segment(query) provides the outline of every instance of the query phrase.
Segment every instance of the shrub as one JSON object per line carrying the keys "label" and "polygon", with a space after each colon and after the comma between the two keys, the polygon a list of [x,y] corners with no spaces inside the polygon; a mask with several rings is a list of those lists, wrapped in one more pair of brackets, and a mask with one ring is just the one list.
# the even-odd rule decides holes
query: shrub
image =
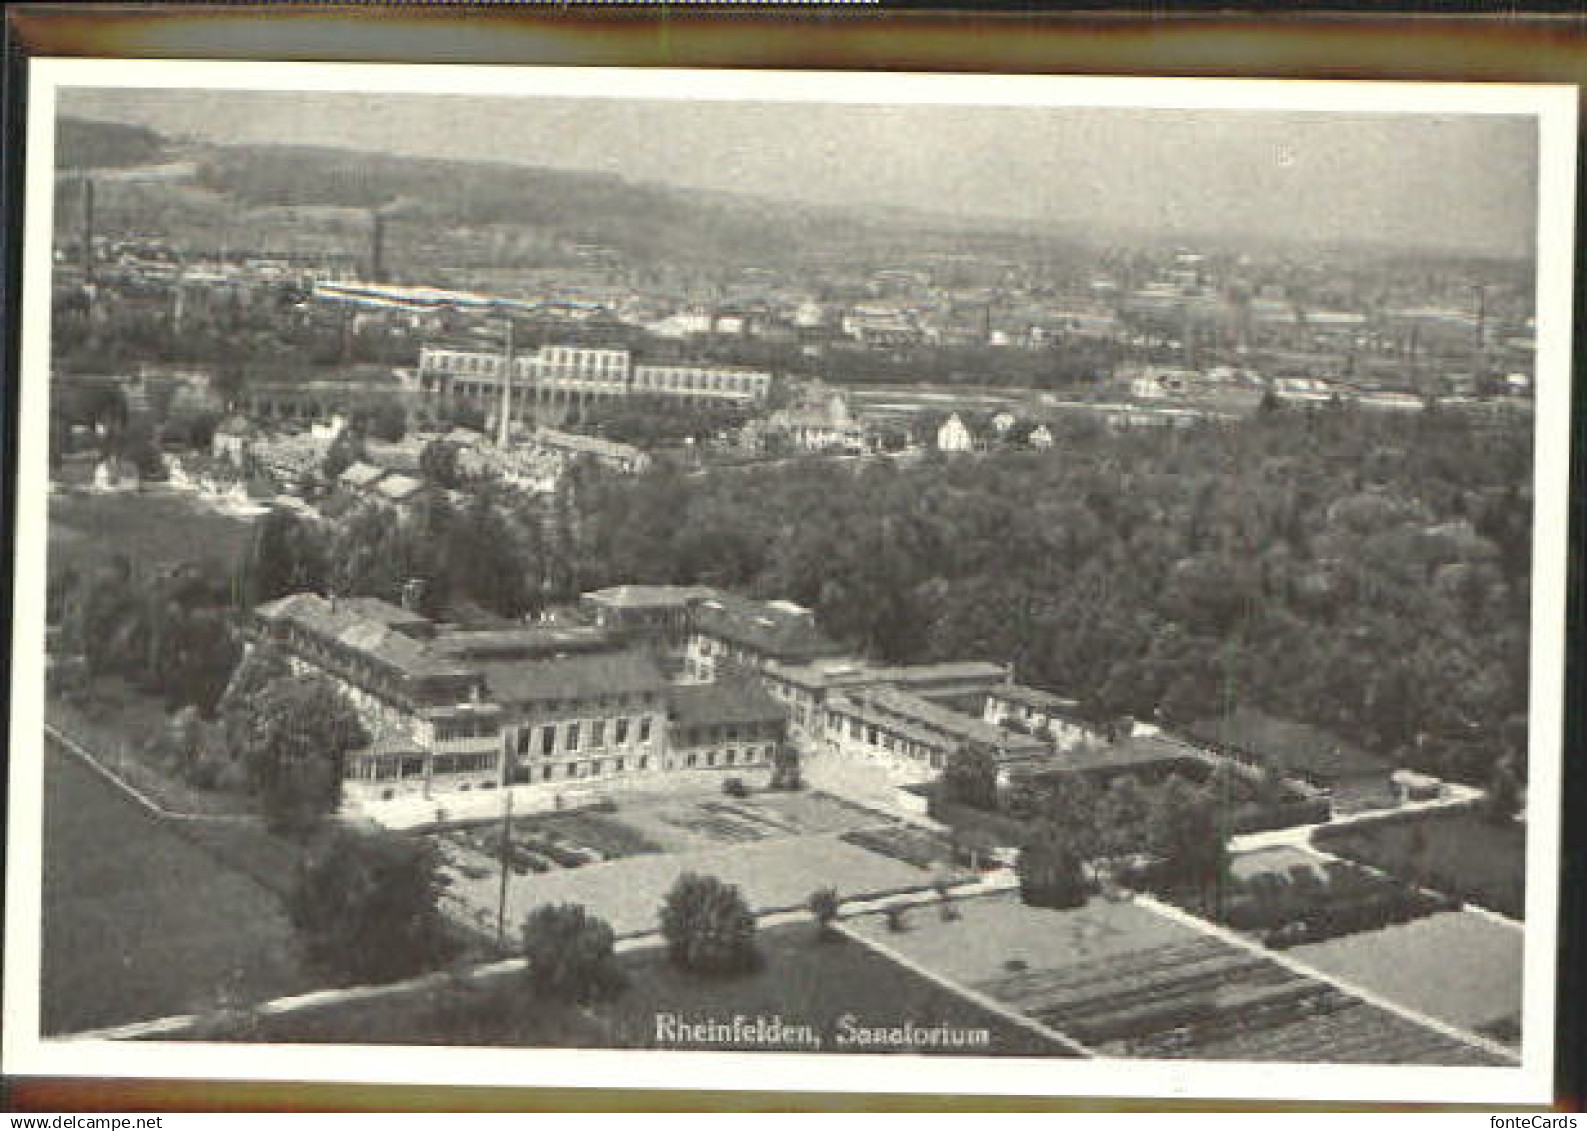
{"label": "shrub", "polygon": [[624,979],[614,951],[614,933],[606,922],[589,914],[582,905],[565,903],[543,906],[530,913],[523,925],[524,954],[527,960],[527,976],[539,996],[558,1001],[585,1002],[613,996],[623,987]]}
{"label": "shrub", "polygon": [[736,776],[727,778],[723,783],[722,789],[724,794],[737,798],[744,798],[749,796],[749,790],[742,779]]}
{"label": "shrub", "polygon": [[841,903],[837,890],[830,885],[813,891],[808,900],[807,905],[818,923],[822,937],[827,938],[831,936],[831,929],[838,916]]}
{"label": "shrub", "polygon": [[754,967],[758,959],[754,941],[756,922],[739,889],[713,876],[684,873],[665,897],[660,916],[662,934],[666,941],[670,959],[677,965],[697,972],[719,974],[740,972]]}
{"label": "shrub", "polygon": [[1028,905],[1052,908],[1072,908],[1084,903],[1087,891],[1081,860],[1063,827],[1054,822],[1043,822],[1021,850],[1016,864],[1022,901]]}

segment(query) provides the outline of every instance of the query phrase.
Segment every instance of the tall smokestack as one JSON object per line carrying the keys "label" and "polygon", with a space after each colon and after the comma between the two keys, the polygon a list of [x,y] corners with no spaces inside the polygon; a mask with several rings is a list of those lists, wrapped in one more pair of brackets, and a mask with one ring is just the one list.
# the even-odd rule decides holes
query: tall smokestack
{"label": "tall smokestack", "polygon": [[502,392],[498,430],[498,444],[504,448],[508,446],[511,436],[512,386],[514,366],[514,323],[510,317],[505,320],[505,332],[503,357]]}
{"label": "tall smokestack", "polygon": [[92,284],[94,280],[94,185],[92,179],[86,176],[82,179],[82,267],[85,284]]}
{"label": "tall smokestack", "polygon": [[384,231],[385,223],[382,213],[375,209],[371,214],[370,278],[373,283],[381,283],[385,281],[385,272],[383,256]]}

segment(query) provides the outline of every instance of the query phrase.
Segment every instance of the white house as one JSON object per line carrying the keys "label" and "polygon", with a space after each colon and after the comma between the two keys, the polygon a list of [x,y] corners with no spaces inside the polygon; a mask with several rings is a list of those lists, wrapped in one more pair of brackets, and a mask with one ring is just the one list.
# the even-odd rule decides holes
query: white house
{"label": "white house", "polygon": [[101,461],[95,468],[93,478],[93,490],[97,492],[128,492],[140,490],[140,478],[136,466],[129,461],[114,456]]}
{"label": "white house", "polygon": [[970,431],[956,412],[938,428],[936,443],[938,450],[945,452],[968,452],[974,450],[974,439]]}
{"label": "white house", "polygon": [[331,416],[328,422],[316,421],[310,424],[310,434],[314,439],[335,441],[345,429],[347,422],[345,417],[338,413]]}
{"label": "white house", "polygon": [[1047,450],[1053,448],[1054,438],[1048,425],[1040,424],[1030,432],[1027,443],[1033,448],[1041,450]]}

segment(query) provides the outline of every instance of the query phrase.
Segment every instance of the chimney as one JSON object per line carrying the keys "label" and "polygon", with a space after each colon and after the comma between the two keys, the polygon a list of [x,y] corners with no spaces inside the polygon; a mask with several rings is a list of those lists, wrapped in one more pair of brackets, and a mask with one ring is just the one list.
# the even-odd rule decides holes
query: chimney
{"label": "chimney", "polygon": [[505,322],[505,339],[503,357],[502,390],[500,413],[498,443],[503,449],[509,445],[511,436],[512,395],[512,387],[514,364],[514,323],[510,317]]}
{"label": "chimney", "polygon": [[385,224],[383,216],[378,209],[371,212],[370,278],[373,283],[381,283],[385,281],[385,274],[383,258],[384,228]]}
{"label": "chimney", "polygon": [[82,180],[82,267],[85,284],[90,285],[94,282],[94,185],[92,179],[85,176]]}

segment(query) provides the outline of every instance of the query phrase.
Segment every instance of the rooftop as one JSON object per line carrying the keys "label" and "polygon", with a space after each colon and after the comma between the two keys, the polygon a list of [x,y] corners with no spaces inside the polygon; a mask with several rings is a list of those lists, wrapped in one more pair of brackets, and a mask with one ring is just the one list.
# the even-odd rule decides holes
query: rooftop
{"label": "rooftop", "polygon": [[624,651],[559,656],[545,659],[485,660],[477,663],[492,697],[502,703],[524,703],[554,700],[588,700],[604,696],[662,692],[668,684],[653,660],[643,652]]}
{"label": "rooftop", "polygon": [[710,683],[674,685],[668,689],[669,714],[675,725],[686,727],[782,721],[788,716],[785,709],[767,693],[758,681],[742,679],[723,679]]}
{"label": "rooftop", "polygon": [[433,644],[436,650],[461,658],[484,659],[501,659],[513,657],[540,657],[575,651],[590,651],[610,646],[611,638],[604,630],[593,627],[556,627],[532,626],[496,629],[450,631],[437,636]]}
{"label": "rooftop", "polygon": [[717,591],[704,586],[638,585],[623,585],[587,592],[582,595],[585,600],[616,608],[680,608],[717,595]]}
{"label": "rooftop", "polygon": [[716,594],[699,602],[696,614],[696,630],[705,635],[725,640],[757,654],[783,660],[801,660],[840,653],[841,647],[820,632],[809,612],[722,594]]}
{"label": "rooftop", "polygon": [[386,474],[385,469],[360,461],[349,465],[338,478],[340,482],[355,487],[368,487]]}
{"label": "rooftop", "polygon": [[1000,664],[986,661],[958,661],[927,664],[921,664],[876,668],[874,673],[887,682],[895,682],[907,687],[946,682],[990,682],[998,685],[997,690],[1002,691],[1009,670]]}
{"label": "rooftop", "polygon": [[466,678],[474,674],[471,669],[434,650],[401,629],[427,623],[424,618],[372,598],[327,599],[311,593],[299,593],[260,605],[255,612],[263,621],[291,623],[316,636],[336,642],[409,679],[430,679],[443,677]]}
{"label": "rooftop", "polygon": [[1008,683],[995,688],[989,693],[992,697],[1012,703],[1044,711],[1063,713],[1073,712],[1078,706],[1077,701],[1060,697],[1051,693],[1016,683]]}
{"label": "rooftop", "polygon": [[390,474],[375,484],[375,490],[388,499],[395,502],[408,501],[424,488],[423,481],[401,474]]}
{"label": "rooftop", "polygon": [[1048,773],[1059,774],[1138,770],[1166,767],[1195,760],[1195,753],[1182,743],[1162,736],[1137,735],[1112,745],[1079,750],[1039,762],[1030,766],[1030,774],[1038,777]]}
{"label": "rooftop", "polygon": [[933,734],[945,735],[953,739],[995,749],[1007,756],[1037,753],[1051,749],[1050,743],[1035,737],[1005,730],[974,717],[945,707],[910,692],[884,686],[834,701],[834,707],[869,718],[882,717],[908,722]]}
{"label": "rooftop", "polygon": [[540,446],[604,458],[623,459],[637,459],[645,453],[631,445],[598,437],[543,428],[534,432],[533,441]]}
{"label": "rooftop", "polygon": [[1326,784],[1355,777],[1387,774],[1392,768],[1377,757],[1325,730],[1306,724],[1277,719],[1256,710],[1242,707],[1222,718],[1197,722],[1182,728],[1183,733],[1193,739],[1216,746],[1233,748],[1273,764],[1275,768]]}

